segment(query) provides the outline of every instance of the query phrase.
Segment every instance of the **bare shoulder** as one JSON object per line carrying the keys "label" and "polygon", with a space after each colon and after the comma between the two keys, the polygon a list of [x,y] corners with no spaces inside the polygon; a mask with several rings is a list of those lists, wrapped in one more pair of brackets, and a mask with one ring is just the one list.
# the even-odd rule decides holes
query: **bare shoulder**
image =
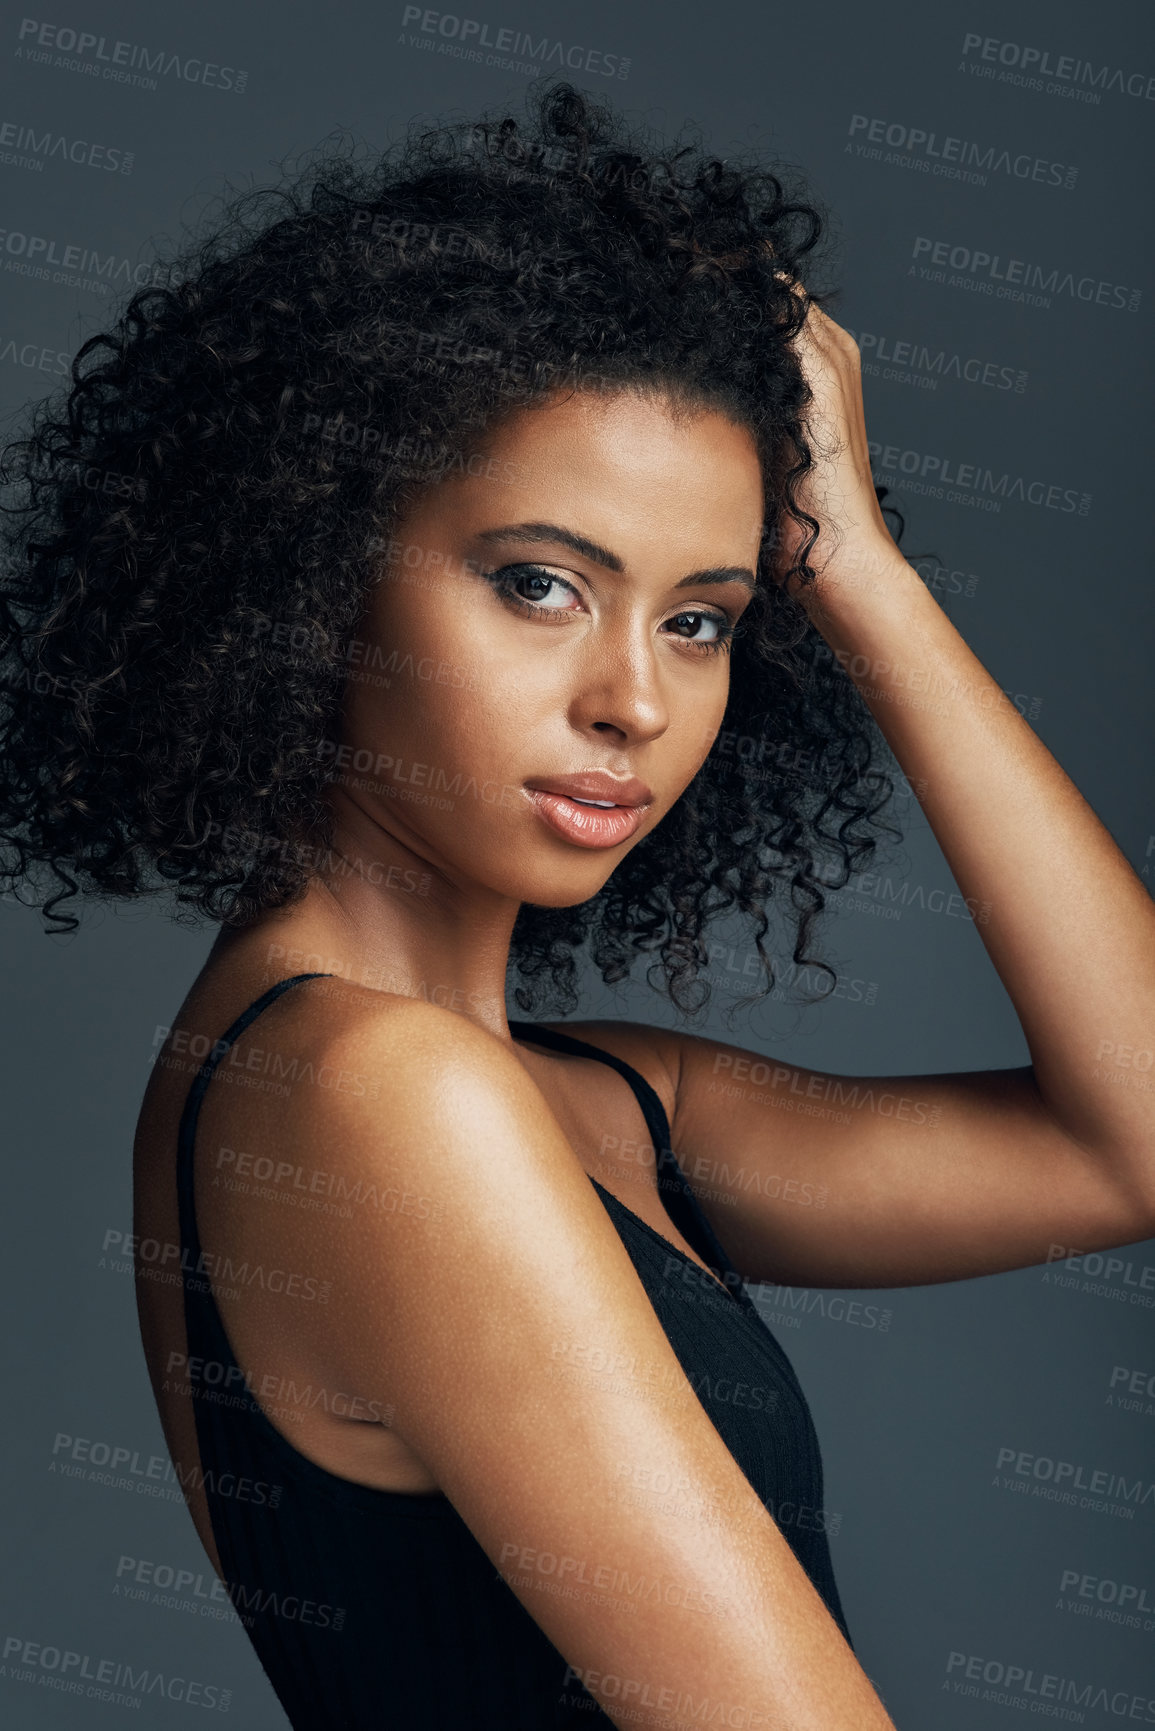
{"label": "bare shoulder", "polygon": [[[315,982],[309,997],[299,1003],[299,1022],[292,1036],[310,1061],[307,1078],[318,1085],[309,1093],[313,1103],[330,1102],[335,1115],[351,1120],[386,1102],[391,1113],[442,1111],[453,1100],[506,1096],[511,1088],[525,1096],[538,1094],[510,1047],[470,1017],[432,1003],[338,980]],[[377,1132],[382,1124],[379,1109],[369,1113]]]}
{"label": "bare shoulder", "polygon": [[286,996],[286,1018],[269,1028],[266,1040],[280,1049],[288,1091],[275,1113],[267,1115],[257,1103],[237,1101],[233,1111],[242,1119],[262,1118],[257,1134],[292,1158],[315,1160],[323,1148],[327,1167],[343,1173],[345,1182],[397,1183],[431,1197],[447,1184],[475,1181],[482,1150],[508,1144],[513,1121],[520,1127],[516,1139],[522,1147],[558,1146],[559,1130],[548,1103],[510,1045],[469,1017],[421,999],[407,998],[336,979],[314,979],[291,1007]]}

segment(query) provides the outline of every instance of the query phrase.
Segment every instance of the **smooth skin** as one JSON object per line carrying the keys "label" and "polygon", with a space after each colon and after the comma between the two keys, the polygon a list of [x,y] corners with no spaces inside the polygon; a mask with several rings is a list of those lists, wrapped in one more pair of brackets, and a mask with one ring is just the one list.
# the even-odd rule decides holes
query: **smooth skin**
{"label": "smooth skin", "polygon": [[[294,986],[250,1028],[207,1092],[198,1129],[197,1206],[203,1247],[331,1281],[326,1305],[253,1291],[217,1297],[235,1354],[250,1375],[342,1392],[345,1414],[266,1399],[268,1415],[303,1454],[348,1479],[410,1494],[446,1493],[529,1611],[620,1727],[670,1725],[705,1698],[732,1722],[784,1731],[882,1731],[892,1723],[869,1680],[689,1387],[589,1174],[696,1262],[662,1207],[642,1116],[625,1082],[605,1065],[512,1042],[504,1009],[505,958],[520,902],[565,906],[586,900],[675,802],[704,760],[727,705],[727,652],[706,648],[738,620],[749,596],[762,525],[762,480],[750,435],[713,411],[677,412],[661,397],[575,395],[509,417],[489,441],[505,480],[457,477],[410,502],[370,594],[344,710],[345,759],[331,788],[334,846],[302,901],[220,938],[176,1020],[182,1036],[216,1037],[273,980],[315,969],[338,976]],[[815,396],[810,422],[822,457],[810,482],[820,580],[803,601],[869,701],[922,802],[963,894],[991,904],[981,935],[1021,1018],[1033,1060],[1029,1069],[873,1081],[936,1109],[917,1122],[855,1107],[844,1124],[777,1109],[816,1073],[778,1065],[791,1080],[718,1097],[717,1082],[760,1054],[666,1030],[616,1023],[567,1025],[641,1069],[664,1099],[680,1160],[730,1257],[748,1278],[863,1287],[950,1279],[1045,1261],[1051,1243],[1102,1249],[1155,1232],[1154,1095],[1109,1075],[1098,1053],[1153,1045],[1155,918],[1148,896],[1095,816],[959,637],[890,540],[870,486],[856,345],[815,308],[800,341]],[[654,796],[633,839],[606,850],[579,847],[544,824],[526,783],[592,769],[641,779]],[[176,1124],[195,1064],[171,1044],[147,1091],[136,1146],[136,1232],[174,1241]],[[238,1150],[404,1197],[392,1212],[355,1205],[350,1219],[279,1205],[250,1184],[225,1188]],[[180,1289],[146,1278],[138,1286],[144,1344],[174,1459],[196,1462],[190,1406],[164,1375],[184,1339]],[[541,1552],[662,1582],[662,1604],[622,1607],[542,1591]],[[288,1099],[228,1082],[268,1051],[345,1083],[294,1085]],[[654,1471],[701,1489],[676,1516],[619,1492]],[[824,1209],[803,1208],[750,1175],[827,1187]],[[216,1564],[206,1512],[194,1495],[191,1512]],[[934,708],[912,706],[911,691],[934,682]],[[498,588],[481,573],[516,565]],[[601,1677],[630,1680],[625,1702]]]}

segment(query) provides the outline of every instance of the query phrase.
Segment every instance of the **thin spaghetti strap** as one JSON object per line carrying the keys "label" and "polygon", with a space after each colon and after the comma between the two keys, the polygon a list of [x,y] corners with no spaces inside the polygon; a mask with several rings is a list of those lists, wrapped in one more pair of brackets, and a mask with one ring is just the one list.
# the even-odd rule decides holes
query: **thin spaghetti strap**
{"label": "thin spaghetti strap", "polygon": [[181,1269],[185,1275],[186,1294],[190,1289],[189,1271],[199,1271],[202,1255],[195,1209],[194,1159],[195,1133],[200,1107],[209,1083],[221,1058],[246,1028],[273,1002],[294,984],[311,978],[331,976],[319,971],[289,977],[278,982],[247,1007],[212,1047],[211,1052],[194,1077],[184,1104],[178,1132],[177,1182]]}
{"label": "thin spaghetti strap", "polygon": [[508,1024],[515,1037],[579,1056],[590,1056],[607,1064],[623,1076],[635,1094],[644,1117],[656,1155],[659,1194],[672,1223],[705,1262],[728,1277],[726,1283],[740,1299],[745,1296],[740,1284],[741,1276],[732,1265],[681,1168],[672,1147],[672,1138],[668,1118],[659,1096],[648,1081],[626,1061],[585,1040],[531,1023],[512,1021]]}

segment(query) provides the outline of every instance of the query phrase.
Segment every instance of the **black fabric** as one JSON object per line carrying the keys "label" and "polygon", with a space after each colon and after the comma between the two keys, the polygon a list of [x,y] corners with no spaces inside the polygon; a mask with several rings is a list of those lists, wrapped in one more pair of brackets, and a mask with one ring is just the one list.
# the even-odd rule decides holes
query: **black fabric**
{"label": "black fabric", "polygon": [[[249,1006],[217,1043],[191,1085],[178,1136],[178,1187],[184,1308],[201,1476],[228,1593],[295,1731],[559,1731],[566,1727],[610,1727],[612,1722],[580,1684],[565,1685],[566,1662],[513,1593],[446,1496],[382,1491],[343,1479],[308,1460],[275,1428],[244,1381],[214,1299],[211,1278],[226,1286],[229,1269],[203,1257],[194,1213],[194,1139],[200,1104],[220,1057],[263,1010],[309,972],[280,981]],[[825,1537],[821,1456],[806,1400],[785,1354],[769,1332],[722,1250],[673,1155],[666,1116],[656,1093],[631,1066],[590,1044],[531,1024],[511,1023],[515,1038],[600,1059],[614,1067],[634,1089],[658,1155],[660,1194],[674,1224],[704,1261],[729,1281],[725,1289],[591,1177],[680,1363],[720,1435],[779,1527],[849,1641]],[[667,1509],[675,1519],[710,1519],[692,1489],[632,1484],[626,1479],[613,1494]],[[608,1588],[626,1601],[651,1585],[610,1579]],[[589,1581],[590,1591],[607,1586],[605,1573]]]}

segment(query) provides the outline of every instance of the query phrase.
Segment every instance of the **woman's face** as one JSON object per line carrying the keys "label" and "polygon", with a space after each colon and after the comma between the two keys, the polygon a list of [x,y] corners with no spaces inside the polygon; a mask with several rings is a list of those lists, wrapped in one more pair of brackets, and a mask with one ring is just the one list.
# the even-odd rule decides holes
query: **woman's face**
{"label": "woman's face", "polygon": [[394,530],[352,651],[337,770],[344,797],[449,880],[544,906],[574,905],[594,895],[630,849],[662,820],[697,772],[720,725],[729,693],[726,639],[751,597],[762,523],[763,479],[752,435],[713,410],[673,412],[664,398],[576,393],[513,415],[488,435],[470,470],[425,489]]}

